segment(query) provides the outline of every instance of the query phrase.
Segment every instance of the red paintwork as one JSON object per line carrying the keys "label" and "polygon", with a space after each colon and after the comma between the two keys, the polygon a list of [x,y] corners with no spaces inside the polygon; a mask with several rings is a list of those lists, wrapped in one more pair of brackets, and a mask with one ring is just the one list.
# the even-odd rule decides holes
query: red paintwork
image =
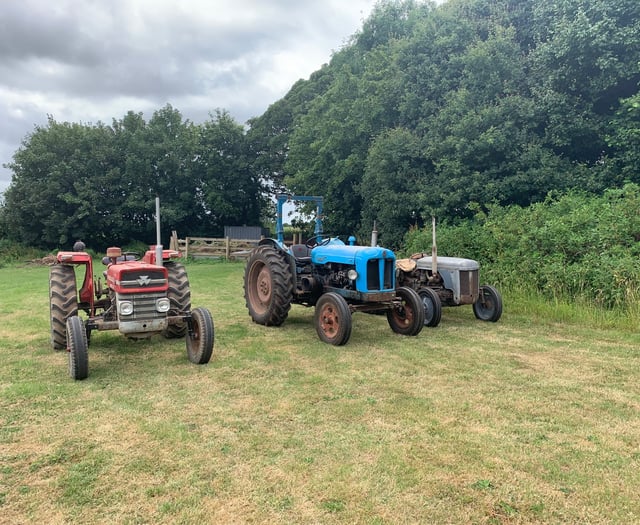
{"label": "red paintwork", "polygon": [[[107,270],[107,286],[117,292],[123,292],[128,294],[139,293],[145,293],[165,291],[168,289],[168,274],[167,269],[163,266],[152,265],[142,261],[129,261],[125,262],[118,262],[114,264],[110,264]],[[161,271],[166,282],[162,285],[157,286],[131,287],[123,288],[120,284],[123,279],[123,275],[128,272],[146,270],[153,272]]]}
{"label": "red paintwork", "polygon": [[[145,253],[141,260],[141,261],[146,262],[150,264],[156,264],[155,249],[155,245],[151,245],[149,250]],[[166,260],[183,257],[182,256],[181,252],[174,250],[163,250],[163,260]]]}
{"label": "red paintwork", "polygon": [[[79,292],[79,302],[87,306],[91,317],[96,316],[96,307],[95,286],[93,276],[93,261],[91,255],[85,252],[61,251],[57,253],[57,262],[67,264],[72,264],[86,267],[82,285]],[[140,261],[117,261],[108,263],[106,272],[107,286],[116,291],[122,291],[122,287],[118,284],[121,279],[122,273],[126,270],[138,270],[146,268],[155,271],[162,271],[166,280],[168,274],[166,267],[155,266],[155,246],[151,246]],[[124,291],[128,293],[140,293],[164,291],[168,289],[168,284],[161,286],[147,287],[127,287]],[[163,250],[162,256],[164,261],[182,257],[181,253],[174,250]],[[98,309],[102,306],[98,304]]]}
{"label": "red paintwork", "polygon": [[87,252],[72,252],[62,251],[57,253],[57,260],[61,263],[81,265],[85,265],[85,272],[82,285],[79,294],[79,302],[90,304],[91,315],[94,315],[94,289],[92,258]]}

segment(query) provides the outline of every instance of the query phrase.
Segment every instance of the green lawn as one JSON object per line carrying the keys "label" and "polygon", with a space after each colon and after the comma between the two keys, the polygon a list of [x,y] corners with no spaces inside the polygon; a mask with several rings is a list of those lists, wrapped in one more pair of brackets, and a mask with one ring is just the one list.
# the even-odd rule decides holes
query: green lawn
{"label": "green lawn", "polygon": [[48,267],[0,267],[0,523],[323,523],[401,524],[430,523],[640,523],[640,332],[571,320],[561,322],[545,317],[545,310],[504,294],[504,317],[496,324],[476,321],[470,307],[444,310],[441,324],[409,339],[391,332],[384,317],[355,314],[352,337],[344,348],[321,344],[312,325],[312,310],[294,306],[282,328],[253,325],[244,306],[241,263],[188,264],[193,305],[210,308],[216,327],[215,353],[207,366],[189,364],[183,340],[129,341],[115,332],[94,332],[89,353],[89,379],[75,383],[67,374],[66,354],[49,348]]}

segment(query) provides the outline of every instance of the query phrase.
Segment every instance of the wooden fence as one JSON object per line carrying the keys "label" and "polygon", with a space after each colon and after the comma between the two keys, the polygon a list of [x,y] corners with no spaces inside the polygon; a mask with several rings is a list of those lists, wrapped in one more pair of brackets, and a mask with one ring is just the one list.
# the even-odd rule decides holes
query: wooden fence
{"label": "wooden fence", "polygon": [[224,258],[228,260],[242,259],[247,258],[251,249],[258,245],[259,240],[243,240],[224,238],[188,237],[179,240],[175,231],[172,234],[170,248],[180,251],[185,257],[198,258]]}

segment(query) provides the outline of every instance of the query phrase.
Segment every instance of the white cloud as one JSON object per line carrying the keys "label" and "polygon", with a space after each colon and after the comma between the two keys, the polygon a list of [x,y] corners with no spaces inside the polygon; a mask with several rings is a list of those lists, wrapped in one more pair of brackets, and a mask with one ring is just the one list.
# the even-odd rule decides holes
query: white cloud
{"label": "white cloud", "polygon": [[[124,0],[1,0],[0,5],[0,143],[0,165],[9,162],[22,139],[38,125],[45,125],[49,114],[59,121],[94,123],[122,117],[130,110],[147,114],[169,103],[194,122],[204,121],[217,108],[226,109],[239,123],[263,113],[269,105],[282,97],[295,82],[320,68],[361,27],[377,0]],[[5,190],[10,178],[10,171],[0,168],[0,191]]]}

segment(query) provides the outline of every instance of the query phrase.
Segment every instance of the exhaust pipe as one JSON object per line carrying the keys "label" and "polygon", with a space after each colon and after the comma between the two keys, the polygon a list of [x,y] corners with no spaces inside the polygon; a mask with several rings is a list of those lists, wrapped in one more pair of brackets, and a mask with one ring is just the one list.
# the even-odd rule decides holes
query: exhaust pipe
{"label": "exhaust pipe", "polygon": [[157,266],[163,266],[163,247],[161,243],[161,238],[160,215],[160,201],[157,195],[155,200],[156,210],[156,235],[155,258],[155,262]]}
{"label": "exhaust pipe", "polygon": [[373,226],[373,228],[371,236],[371,247],[376,247],[378,243],[378,233],[376,223],[376,221],[374,221]]}
{"label": "exhaust pipe", "polygon": [[432,274],[437,275],[437,254],[436,233],[436,220],[434,216],[432,216]]}

